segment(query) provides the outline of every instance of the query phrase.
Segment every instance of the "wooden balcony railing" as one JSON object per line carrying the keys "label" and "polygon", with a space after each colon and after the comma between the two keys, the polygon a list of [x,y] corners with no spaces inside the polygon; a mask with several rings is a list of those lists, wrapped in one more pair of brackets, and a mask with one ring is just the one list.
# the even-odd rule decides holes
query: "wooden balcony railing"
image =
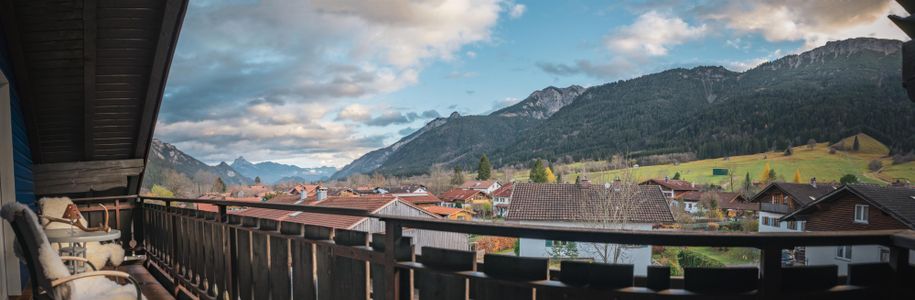
{"label": "wooden balcony railing", "polygon": [[789,206],[784,204],[770,203],[760,203],[760,211],[767,212],[783,214],[787,214],[791,211],[790,210]]}
{"label": "wooden balcony railing", "polygon": [[[538,299],[698,297],[771,299],[808,297],[821,298],[854,298],[862,296],[907,299],[915,295],[908,251],[915,248],[915,232],[906,230],[782,233],[721,233],[666,231],[619,231],[519,225],[377,215],[360,210],[284,204],[148,197],[130,197],[136,204],[132,207],[133,227],[130,237],[140,243],[133,250],[146,253],[150,259],[147,267],[167,288],[205,299],[456,299]],[[564,263],[558,272],[548,270],[548,258],[487,255],[480,264],[473,252],[425,247],[421,256],[415,255],[410,239],[402,235],[404,228],[486,235],[601,243],[679,246],[749,247],[761,250],[760,262],[757,268],[688,269],[684,278],[671,278],[669,269],[663,266],[649,266],[647,277],[632,277],[632,266]],[[890,263],[850,268],[848,279],[837,280],[835,269],[823,268],[801,269],[781,266],[781,251],[799,246],[833,246],[837,245],[881,245],[890,249]],[[238,206],[375,218],[385,222],[385,233],[369,233],[247,217],[227,212],[227,208]],[[211,204],[218,207],[218,213],[178,207],[177,203]]]}

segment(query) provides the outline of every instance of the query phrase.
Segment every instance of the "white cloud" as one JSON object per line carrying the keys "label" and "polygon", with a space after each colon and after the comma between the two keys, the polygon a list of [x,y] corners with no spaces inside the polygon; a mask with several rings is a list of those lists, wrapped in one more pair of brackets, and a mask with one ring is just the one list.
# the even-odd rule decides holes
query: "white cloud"
{"label": "white cloud", "polygon": [[475,58],[477,55],[477,53],[473,51],[467,51],[466,54],[467,57],[470,58]]}
{"label": "white cloud", "polygon": [[668,54],[669,47],[681,44],[687,41],[703,37],[707,32],[707,25],[692,26],[679,18],[654,11],[650,11],[639,16],[633,24],[620,28],[606,37],[605,42],[606,47],[612,52],[632,58],[644,58],[648,56],[663,56]]}
{"label": "white cloud", "polygon": [[509,15],[512,19],[516,19],[521,17],[525,12],[526,10],[526,6],[522,4],[512,4],[509,10]]}
{"label": "white cloud", "polygon": [[768,41],[805,41],[802,51],[822,45],[828,41],[864,36],[873,37],[902,39],[906,37],[885,17],[890,13],[904,13],[900,6],[893,1],[885,0],[863,0],[847,1],[819,0],[798,1],[780,0],[763,1],[719,2],[702,9],[700,16],[706,19],[722,21],[729,29],[744,33],[759,33]]}
{"label": "white cloud", "polygon": [[[316,160],[332,159],[317,153],[367,151],[382,141],[376,136],[360,136],[357,130],[311,117],[328,115],[328,109],[358,99],[363,103],[377,96],[394,92],[418,83],[422,72],[431,62],[450,59],[465,54],[462,48],[471,44],[488,41],[505,5],[503,0],[451,0],[429,1],[397,0],[381,1],[342,0],[288,1],[284,0],[257,1],[193,1],[190,5],[172,68],[156,136],[165,141],[192,148],[191,154],[206,159],[243,154],[254,159],[271,159],[254,154],[282,153],[282,157],[312,157]],[[367,107],[351,106],[343,107],[336,118],[367,123],[373,117]],[[471,58],[476,54],[471,51],[466,55]],[[415,112],[416,116],[432,114]],[[406,118],[419,118],[407,113]]]}
{"label": "white cloud", "polygon": [[365,121],[371,118],[371,114],[369,108],[363,105],[359,104],[350,104],[343,108],[338,115],[338,119],[345,120],[355,121],[360,122]]}

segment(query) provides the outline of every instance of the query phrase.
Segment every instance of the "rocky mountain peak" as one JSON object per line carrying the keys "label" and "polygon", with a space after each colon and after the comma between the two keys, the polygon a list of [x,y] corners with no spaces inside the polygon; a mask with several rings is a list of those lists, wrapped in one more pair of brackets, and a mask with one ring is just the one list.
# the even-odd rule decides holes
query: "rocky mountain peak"
{"label": "rocky mountain peak", "polygon": [[456,111],[455,111],[451,113],[448,118],[451,119],[459,118],[462,116]]}
{"label": "rocky mountain peak", "polygon": [[540,90],[535,91],[522,101],[514,105],[502,109],[493,113],[492,115],[511,117],[529,117],[537,119],[544,119],[548,118],[554,113],[563,107],[571,103],[574,99],[585,91],[584,87],[577,85],[572,85],[565,88],[561,88],[550,86]]}
{"label": "rocky mountain peak", "polygon": [[895,40],[871,38],[854,38],[838,41],[831,41],[820,47],[815,48],[799,54],[786,56],[782,58],[759,66],[758,68],[764,70],[795,69],[812,65],[821,64],[836,59],[845,59],[857,54],[866,53],[882,56],[888,56],[896,53],[901,50],[901,41]]}

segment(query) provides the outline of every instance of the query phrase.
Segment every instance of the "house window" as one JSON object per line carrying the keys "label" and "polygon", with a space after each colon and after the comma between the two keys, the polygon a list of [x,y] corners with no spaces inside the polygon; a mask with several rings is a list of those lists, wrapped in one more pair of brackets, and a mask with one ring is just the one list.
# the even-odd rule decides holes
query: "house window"
{"label": "house window", "polygon": [[855,205],[854,220],[855,223],[859,223],[866,224],[868,223],[868,215],[869,207],[868,205],[864,205],[858,204],[859,205]]}
{"label": "house window", "polygon": [[852,246],[840,246],[836,248],[836,258],[846,260],[851,260],[852,258]]}
{"label": "house window", "polygon": [[766,226],[770,226],[770,218],[766,216],[763,216],[762,219],[762,224]]}
{"label": "house window", "polygon": [[879,254],[880,262],[889,262],[890,256],[890,252],[888,248],[880,247],[879,251],[881,252]]}
{"label": "house window", "polygon": [[795,221],[788,221],[787,224],[787,228],[793,230],[797,230],[797,222]]}

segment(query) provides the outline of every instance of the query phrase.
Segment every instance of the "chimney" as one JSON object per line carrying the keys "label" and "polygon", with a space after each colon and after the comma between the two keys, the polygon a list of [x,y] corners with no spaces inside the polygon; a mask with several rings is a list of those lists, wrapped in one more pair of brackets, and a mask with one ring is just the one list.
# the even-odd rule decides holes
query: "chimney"
{"label": "chimney", "polygon": [[586,178],[581,178],[578,184],[582,188],[590,188],[591,184],[589,180]]}
{"label": "chimney", "polygon": [[664,182],[669,182],[669,176],[665,176],[664,178]]}
{"label": "chimney", "polygon": [[299,194],[299,200],[305,200],[307,197],[307,189],[303,187],[300,191]]}
{"label": "chimney", "polygon": [[323,186],[319,186],[316,190],[316,201],[321,201],[326,199],[327,197],[327,188]]}
{"label": "chimney", "polygon": [[818,187],[817,186],[816,178],[815,177],[811,177],[810,181],[810,185],[814,188]]}

